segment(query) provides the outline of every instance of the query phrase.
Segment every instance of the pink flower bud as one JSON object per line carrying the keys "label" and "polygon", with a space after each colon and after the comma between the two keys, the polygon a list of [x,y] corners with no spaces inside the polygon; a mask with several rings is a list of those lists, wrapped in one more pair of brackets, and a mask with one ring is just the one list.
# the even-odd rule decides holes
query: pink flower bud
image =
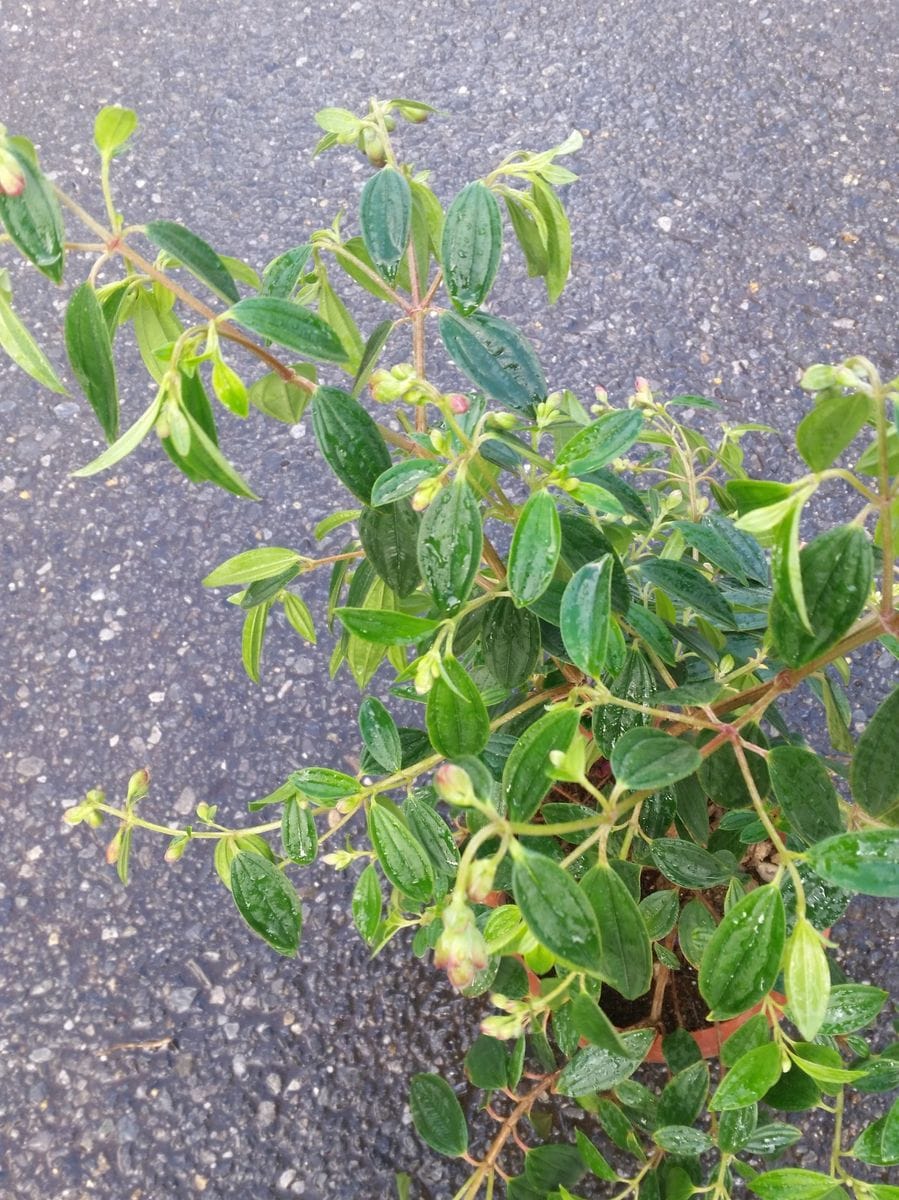
{"label": "pink flower bud", "polygon": [[467,882],[467,894],[470,900],[475,903],[483,903],[492,891],[495,874],[495,863],[492,858],[475,859],[470,865]]}
{"label": "pink flower bud", "polygon": [[469,409],[469,400],[464,394],[458,393],[451,393],[446,396],[452,412],[456,414],[465,414]]}
{"label": "pink flower bud", "polygon": [[462,807],[470,805],[475,798],[475,794],[470,776],[464,769],[455,764],[446,762],[438,769],[434,777],[434,786],[439,797],[447,803]]}
{"label": "pink flower bud", "polygon": [[650,387],[648,382],[643,376],[637,376],[635,380],[635,391],[640,392],[649,391]]}
{"label": "pink flower bud", "polygon": [[472,984],[478,972],[486,967],[488,960],[487,946],[483,936],[477,926],[474,913],[463,900],[454,898],[443,914],[444,928],[435,945],[434,962],[439,969],[446,969],[448,977],[453,986],[460,990]]}
{"label": "pink flower bud", "polygon": [[10,197],[21,195],[25,188],[26,181],[25,176],[15,159],[9,154],[0,152],[0,194]]}
{"label": "pink flower bud", "polygon": [[606,404],[608,397],[608,391],[601,385],[597,385],[594,389],[596,400],[599,404]]}

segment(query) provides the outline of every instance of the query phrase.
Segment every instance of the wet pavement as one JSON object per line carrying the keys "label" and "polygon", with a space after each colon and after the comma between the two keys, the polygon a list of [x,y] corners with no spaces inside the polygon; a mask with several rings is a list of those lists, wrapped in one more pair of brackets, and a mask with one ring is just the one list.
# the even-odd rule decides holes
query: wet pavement
{"label": "wet pavement", "polygon": [[[390,1196],[394,1169],[408,1171],[427,1200],[448,1198],[460,1175],[422,1147],[410,1130],[405,1083],[413,1071],[448,1068],[453,1079],[478,1009],[455,1002],[441,978],[395,946],[372,964],[347,922],[349,880],[312,871],[306,880],[307,922],[299,959],[285,963],[245,933],[202,852],[166,868],[159,843],[141,838],[127,892],[104,867],[101,836],[62,826],[62,809],[94,785],[120,792],[133,769],[148,763],[155,779],[146,815],[188,818],[199,799],[218,804],[227,821],[302,761],[346,766],[356,748],[354,688],[327,685],[328,638],[312,650],[280,627],[268,635],[261,688],[248,682],[239,663],[239,613],[199,586],[210,567],[261,542],[313,550],[312,526],[347,497],[327,479],[307,428],[223,421],[225,447],[265,500],[257,505],[189,485],[149,446],[104,477],[69,479],[100,447],[84,403],[50,395],[0,363],[0,510],[4,591],[0,912],[0,1196],[14,1200],[248,1200],[264,1196],[367,1200]],[[576,239],[573,281],[554,310],[510,250],[492,306],[534,338],[552,385],[623,393],[638,372],[666,391],[689,389],[718,397],[728,421],[767,420],[779,434],[747,443],[749,467],[762,474],[792,469],[787,433],[804,410],[795,382],[801,364],[861,351],[896,371],[896,6],[787,2],[706,5],[452,2],[304,4],[131,0],[0,3],[0,120],[37,141],[46,169],[99,213],[91,135],[94,111],[108,101],[136,107],[143,123],[133,152],[115,168],[127,220],[179,219],[257,267],[356,203],[366,165],[343,153],[310,162],[314,110],[329,104],[360,107],[371,93],[425,98],[448,114],[404,139],[444,200],[516,147],[545,148],[579,127],[586,139],[568,197]],[[834,933],[859,976],[899,990],[895,903],[858,904]],[[58,344],[65,293],[15,267],[18,305],[44,345]],[[849,693],[859,729],[894,670],[885,654],[871,654]],[[120,371],[127,413],[146,403],[146,379],[126,353]],[[816,521],[840,519],[846,499],[836,492],[815,502]],[[851,1110],[854,1126],[883,1102],[874,1096]],[[312,579],[305,598],[320,611],[325,581]]]}

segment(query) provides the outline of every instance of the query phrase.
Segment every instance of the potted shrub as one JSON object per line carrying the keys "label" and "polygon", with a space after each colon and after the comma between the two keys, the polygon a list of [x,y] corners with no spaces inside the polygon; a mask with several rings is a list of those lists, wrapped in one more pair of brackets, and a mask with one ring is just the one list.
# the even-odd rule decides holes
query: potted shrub
{"label": "potted shrub", "polygon": [[[346,490],[340,508],[317,526],[320,555],[266,545],[227,559],[205,577],[243,612],[242,656],[248,675],[258,681],[267,621],[286,619],[301,638],[314,642],[317,624],[301,596],[306,573],[328,570],[332,673],[349,670],[361,690],[358,774],[306,763],[252,805],[250,823],[225,827],[207,804],[186,828],[147,819],[149,775],[136,771],[120,804],[96,790],[65,814],[71,823],[113,824],[108,856],[126,883],[133,836],[162,835],[167,862],[207,849],[243,920],[281,955],[297,954],[303,917],[292,878],[317,860],[354,874],[353,919],[373,954],[398,935],[485,1007],[480,1033],[464,1058],[473,1104],[433,1073],[413,1078],[410,1109],[418,1133],[433,1148],[471,1164],[456,1200],[495,1195],[568,1200],[582,1193],[655,1200],[754,1194],[765,1200],[898,1200],[887,1168],[899,1162],[899,1101],[847,1143],[842,1120],[847,1095],[887,1093],[899,1084],[899,1042],[875,1052],[864,1034],[888,1001],[884,990],[842,978],[827,933],[854,894],[899,897],[899,689],[884,697],[857,743],[848,728],[844,688],[852,654],[874,641],[899,654],[894,551],[899,533],[899,379],[885,381],[867,357],[808,368],[800,382],[812,402],[795,439],[808,471],[794,481],[749,479],[740,440],[760,427],[688,423],[715,403],[698,395],[657,397],[644,379],[620,401],[550,389],[535,350],[513,322],[485,310],[506,237],[555,301],[568,278],[572,240],[558,189],[576,178],[560,160],[580,146],[578,134],[547,152],[513,154],[443,206],[424,175],[398,160],[393,137],[398,119],[419,124],[434,110],[417,101],[398,99],[318,113],[322,150],[357,147],[372,162],[355,221],[336,221],[257,271],[169,220],[127,227],[112,198],[109,170],[137,126],[129,109],[104,108],[95,125],[106,219],[94,217],[46,178],[25,138],[0,141],[0,213],[8,241],[58,284],[68,247],[95,256],[88,278],[73,291],[64,316],[67,359],[110,445],[76,474],[89,477],[118,462],[152,434],[190,480],[254,495],[217,443],[222,412],[311,422],[322,458]],[[157,389],[151,405],[121,433],[113,346],[133,335]],[[55,391],[65,386],[11,307],[8,274],[0,275],[0,343],[25,370]],[[783,1115],[822,1108],[832,1115],[833,1140],[813,1170],[776,1164],[802,1131]],[[839,481],[857,500],[850,520],[803,542],[802,512],[813,494]],[[829,744],[820,750],[779,704],[794,689],[810,690],[825,717]],[[349,280],[383,303],[385,317],[364,337],[335,286]],[[584,1112],[573,1136],[550,1120],[553,1096],[571,1097]],[[88,242],[66,243],[64,209],[87,229]]]}

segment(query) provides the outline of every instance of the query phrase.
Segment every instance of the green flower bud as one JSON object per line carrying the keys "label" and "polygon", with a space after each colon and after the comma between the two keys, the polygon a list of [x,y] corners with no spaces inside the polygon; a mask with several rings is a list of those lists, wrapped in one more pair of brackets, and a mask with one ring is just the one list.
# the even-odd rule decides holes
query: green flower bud
{"label": "green flower bud", "polygon": [[190,840],[189,835],[181,835],[172,839],[167,848],[164,855],[164,861],[167,863],[175,863],[181,858]]}
{"label": "green flower bud", "polygon": [[434,787],[439,797],[445,802],[458,807],[469,807],[477,800],[471,778],[463,768],[455,764],[447,762],[441,765],[434,776]]}
{"label": "green flower bud", "polygon": [[129,781],[126,799],[126,804],[134,804],[149,792],[150,774],[148,768],[143,768],[132,775]]}
{"label": "green flower bud", "polygon": [[506,431],[514,429],[518,423],[518,419],[513,413],[502,411],[500,412],[488,413],[487,422],[488,427],[492,427]]}
{"label": "green flower bud", "polygon": [[470,864],[466,884],[468,898],[475,903],[483,903],[493,890],[493,885],[496,872],[496,862],[492,857],[482,859],[476,859]]}
{"label": "green flower bud", "polygon": [[432,478],[422,482],[416,490],[412,499],[412,506],[414,510],[420,512],[426,509],[442,488],[442,482],[437,478]]}
{"label": "green flower bud", "polygon": [[459,991],[472,984],[478,972],[486,967],[488,960],[486,941],[477,926],[474,913],[461,897],[454,896],[443,914],[443,930],[435,945],[434,964],[440,969],[446,969],[449,980]]}

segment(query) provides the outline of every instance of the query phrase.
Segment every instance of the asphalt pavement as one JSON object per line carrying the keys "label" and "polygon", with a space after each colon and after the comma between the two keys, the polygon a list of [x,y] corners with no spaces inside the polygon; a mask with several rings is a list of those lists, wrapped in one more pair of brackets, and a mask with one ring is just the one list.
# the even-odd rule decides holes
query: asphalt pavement
{"label": "asphalt pavement", "polygon": [[[103,835],[62,825],[62,811],[92,786],[119,795],[134,768],[148,764],[155,780],[146,815],[188,819],[198,800],[216,803],[228,821],[302,762],[348,766],[357,750],[354,686],[327,683],[328,638],[314,650],[280,627],[267,640],[262,686],[250,684],[239,663],[239,613],[199,585],[210,568],[239,550],[266,543],[312,552],[314,523],[348,498],[325,472],[308,427],[223,421],[225,447],[262,496],[258,505],[188,484],[150,444],[107,475],[76,481],[69,474],[101,448],[84,400],[51,395],[0,362],[0,512],[4,595],[0,690],[0,845],[0,1196],[3,1200],[370,1199],[389,1197],[395,1169],[410,1173],[416,1198],[447,1200],[461,1176],[417,1142],[405,1103],[412,1072],[446,1069],[453,1080],[479,1014],[398,944],[371,964],[347,917],[350,880],[313,870],[305,885],[307,920],[300,957],[286,963],[243,930],[205,855],[193,849],[176,867],[163,865],[159,843],[140,839],[130,888],[123,889],[103,862]],[[802,365],[859,351],[897,370],[896,4],[837,5],[820,0],[692,4],[395,0],[395,4],[211,0],[0,0],[0,121],[37,142],[45,169],[96,212],[102,212],[90,134],[96,109],[112,101],[136,108],[142,124],[132,152],[115,167],[119,202],[129,222],[175,218],[257,267],[355,205],[368,167],[348,153],[309,159],[321,106],[362,107],[369,96],[405,95],[435,103],[446,115],[402,136],[444,201],[515,148],[545,149],[578,128],[585,138],[568,198],[575,235],[573,279],[554,309],[510,249],[492,305],[534,339],[553,385],[623,396],[638,373],[666,392],[689,390],[718,398],[724,421],[767,421],[777,433],[747,440],[747,462],[759,475],[797,470],[788,434],[805,409],[795,382]],[[856,975],[899,990],[895,904],[859,902],[833,934]],[[58,365],[62,310],[84,259],[57,292],[0,246],[0,266],[11,266],[19,308]],[[857,730],[896,675],[886,652],[869,655],[849,691]],[[126,352],[119,371],[127,414],[146,404],[146,379]],[[847,500],[837,491],[815,500],[814,521],[841,519]],[[849,1114],[856,1129],[881,1101],[873,1096]],[[305,598],[321,611],[324,581],[312,579]]]}

